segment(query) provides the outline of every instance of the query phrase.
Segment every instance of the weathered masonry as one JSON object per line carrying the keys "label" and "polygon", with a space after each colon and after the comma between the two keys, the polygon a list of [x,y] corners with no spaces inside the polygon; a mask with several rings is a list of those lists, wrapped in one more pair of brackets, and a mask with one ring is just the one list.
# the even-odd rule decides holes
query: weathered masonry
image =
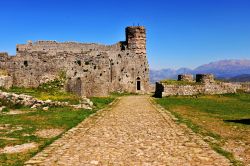
{"label": "weathered masonry", "polygon": [[211,74],[197,74],[196,77],[196,81],[193,80],[193,75],[189,75],[185,74],[186,75],[178,75],[178,81],[183,82],[183,84],[170,84],[162,82],[158,83],[157,81],[156,86],[155,93],[155,97],[160,97],[173,96],[177,95],[181,96],[205,94],[219,94],[232,93],[236,93],[238,89],[239,90],[244,90],[246,93],[248,90],[247,86],[244,88],[243,84],[238,84],[215,81],[214,76]]}
{"label": "weathered masonry", "polygon": [[59,43],[55,41],[38,41],[34,43],[30,41],[26,44],[17,45],[16,50],[16,56],[9,56],[6,54],[0,54],[0,69],[7,72],[12,79],[12,86],[36,87],[43,83],[53,80],[59,77],[60,73],[64,72],[66,76],[67,82],[65,86],[66,90],[80,95],[89,96],[106,96],[111,92],[120,92],[147,93],[149,86],[149,68],[146,53],[146,29],[142,26],[132,26],[126,28],[126,41],[119,42],[113,45],[103,45],[91,43],[81,43],[71,42]]}

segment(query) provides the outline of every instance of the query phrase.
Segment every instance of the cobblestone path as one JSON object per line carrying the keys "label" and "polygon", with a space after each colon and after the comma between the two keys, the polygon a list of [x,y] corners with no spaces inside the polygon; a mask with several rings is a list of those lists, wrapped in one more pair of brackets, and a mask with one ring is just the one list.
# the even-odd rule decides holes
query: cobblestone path
{"label": "cobblestone path", "polygon": [[210,165],[218,165],[222,166],[231,164],[227,159],[213,151],[201,138],[185,127],[176,124],[169,114],[159,110],[151,103],[148,96],[130,96],[126,97],[122,97],[120,101],[108,110],[100,112],[84,121],[76,127],[72,129],[63,136],[27,162],[26,165],[42,165],[46,166],[53,165],[77,166],[88,165],[158,165],[173,165],[184,166],[195,165],[199,166]]}

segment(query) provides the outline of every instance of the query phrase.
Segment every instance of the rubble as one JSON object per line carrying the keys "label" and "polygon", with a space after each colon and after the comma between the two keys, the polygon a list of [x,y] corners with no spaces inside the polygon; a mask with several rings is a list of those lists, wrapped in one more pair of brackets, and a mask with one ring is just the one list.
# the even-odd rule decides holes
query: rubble
{"label": "rubble", "polygon": [[[93,105],[93,104],[90,100],[85,97],[82,97],[80,103],[81,104],[74,105],[67,103],[69,102],[65,102],[46,100],[47,101],[40,100],[28,95],[22,94],[18,94],[6,92],[4,92],[0,90],[0,99],[4,100],[7,102],[14,104],[20,105],[27,106],[34,109],[41,107],[43,107],[43,110],[47,110],[52,106],[69,106],[78,109],[92,109]],[[1,107],[0,110],[2,109],[5,107]]]}

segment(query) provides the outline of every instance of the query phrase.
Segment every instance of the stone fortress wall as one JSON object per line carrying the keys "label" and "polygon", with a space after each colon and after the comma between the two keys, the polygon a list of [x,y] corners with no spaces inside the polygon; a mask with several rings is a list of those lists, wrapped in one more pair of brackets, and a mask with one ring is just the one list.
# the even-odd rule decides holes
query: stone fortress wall
{"label": "stone fortress wall", "polygon": [[81,52],[94,50],[98,51],[98,50],[102,51],[106,51],[117,50],[117,51],[121,50],[121,46],[122,42],[119,42],[113,45],[104,45],[93,43],[85,43],[69,42],[65,42],[59,43],[55,41],[35,41],[37,42],[28,41],[27,44],[18,44],[16,50],[17,52],[28,51],[26,52],[43,51],[49,51],[51,55],[52,54],[57,52],[61,52],[65,51],[68,52],[77,53]]}
{"label": "stone fortress wall", "polygon": [[135,92],[145,93],[148,91],[149,85],[149,68],[146,53],[146,31],[144,27],[140,26],[126,27],[126,41],[119,42],[113,45],[103,45],[91,43],[83,43],[69,42],[59,43],[55,41],[38,41],[34,43],[30,41],[26,44],[17,45],[16,52],[16,56],[8,56],[6,53],[0,54],[0,70],[6,70],[9,76],[13,81],[12,86],[36,87],[43,83],[53,80],[59,77],[60,73],[65,73],[67,81],[65,88],[68,91],[84,96],[106,96],[111,92]]}
{"label": "stone fortress wall", "polygon": [[197,74],[196,77],[196,81],[193,80],[193,75],[190,75],[186,74],[184,75],[178,75],[178,81],[184,81],[188,83],[186,84],[173,84],[161,83],[157,82],[156,85],[155,96],[157,97],[176,96],[178,95],[183,96],[205,94],[221,94],[232,93],[236,93],[238,89],[240,89],[246,92],[250,92],[249,89],[249,84],[243,85],[245,84],[239,83],[233,83],[219,82],[214,80],[214,76],[211,74]]}

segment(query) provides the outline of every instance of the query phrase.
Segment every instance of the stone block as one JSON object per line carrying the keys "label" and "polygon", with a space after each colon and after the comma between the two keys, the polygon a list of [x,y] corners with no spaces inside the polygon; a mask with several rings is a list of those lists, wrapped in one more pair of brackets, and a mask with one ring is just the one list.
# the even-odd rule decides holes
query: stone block
{"label": "stone block", "polygon": [[13,83],[13,80],[11,76],[0,76],[0,87],[2,87],[6,89],[10,89],[8,88],[12,87]]}

